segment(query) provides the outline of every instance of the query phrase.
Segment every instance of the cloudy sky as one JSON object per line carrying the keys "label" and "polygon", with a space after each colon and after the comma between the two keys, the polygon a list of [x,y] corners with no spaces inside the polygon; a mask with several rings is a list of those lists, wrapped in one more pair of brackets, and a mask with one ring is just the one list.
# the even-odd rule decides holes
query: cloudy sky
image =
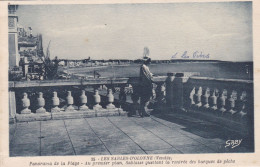
{"label": "cloudy sky", "polygon": [[128,59],[134,59],[141,58],[143,54],[143,47],[148,47],[150,51],[150,57],[153,59],[170,59],[174,55],[179,59],[186,50],[191,59],[194,52],[198,51],[205,55],[209,54],[210,59],[237,61],[252,61],[252,7],[251,2],[226,2],[222,3],[181,3],[159,4],[118,4],[94,5],[20,5],[17,12],[19,19],[19,24],[33,29],[33,34],[42,33],[44,42],[45,49],[51,39],[51,44],[50,49],[52,58],[56,56],[60,58],[83,59],[90,57],[94,59],[109,59],[113,58]]}

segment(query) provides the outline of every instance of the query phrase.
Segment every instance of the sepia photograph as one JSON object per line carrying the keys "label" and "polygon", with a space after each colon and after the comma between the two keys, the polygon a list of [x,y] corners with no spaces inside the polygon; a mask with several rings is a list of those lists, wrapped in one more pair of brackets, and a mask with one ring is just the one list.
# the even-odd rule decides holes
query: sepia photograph
{"label": "sepia photograph", "polygon": [[[242,156],[247,153],[255,153],[254,98],[254,78],[252,1],[228,1],[224,2],[132,3],[89,4],[18,4],[13,3],[8,5],[8,83],[8,95],[9,117],[8,123],[9,139],[9,157],[71,156],[88,155],[145,155],[149,155],[198,154],[202,156],[206,154],[238,153]],[[138,165],[137,161],[127,161],[126,165]],[[158,158],[153,164],[163,164]]]}

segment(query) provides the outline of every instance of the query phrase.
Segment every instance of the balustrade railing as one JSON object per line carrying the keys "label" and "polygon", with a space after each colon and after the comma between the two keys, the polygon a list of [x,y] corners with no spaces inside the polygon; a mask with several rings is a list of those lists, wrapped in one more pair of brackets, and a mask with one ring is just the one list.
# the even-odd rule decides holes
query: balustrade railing
{"label": "balustrade railing", "polygon": [[[76,118],[80,116],[86,117],[97,116],[124,115],[128,112],[134,112],[140,109],[139,78],[114,78],[112,79],[102,78],[96,79],[74,80],[40,81],[16,82],[9,82],[9,100],[10,120],[25,121],[51,119]],[[159,111],[162,113],[167,112],[186,114],[229,128],[246,134],[252,133],[254,109],[253,100],[253,81],[245,80],[218,79],[192,76],[195,73],[168,73],[168,76],[156,77],[153,78],[153,102],[151,107],[155,109],[155,113]]]}
{"label": "balustrade railing", "polygon": [[[128,84],[127,83],[128,78],[122,78],[118,79],[101,79],[79,80],[75,80],[71,81],[67,80],[45,81],[12,82],[9,82],[9,100],[10,120],[11,122],[15,120],[20,121],[46,120],[51,119],[76,118],[80,116],[86,117],[97,116],[122,115],[126,115],[126,111],[123,111],[118,102],[122,100],[122,96],[130,91],[123,86]],[[114,94],[118,94],[120,92],[121,100],[118,99],[115,101]],[[104,94],[100,97],[99,91]]]}
{"label": "balustrade railing", "polygon": [[219,126],[234,130],[239,133],[247,135],[249,134],[253,135],[254,115],[254,109],[253,86],[253,81],[249,80],[225,79],[221,79],[202,77],[197,77],[193,76],[189,77],[186,77],[181,73],[174,75],[169,72],[166,86],[166,93],[168,93],[167,98],[166,96],[168,106],[174,111],[210,122],[212,122]]}
{"label": "balustrade railing", "polygon": [[212,114],[212,115],[226,119],[228,122],[233,121],[240,124],[244,124],[249,120],[247,119],[253,115],[253,82],[251,81],[240,80],[220,79],[207,78],[197,77],[191,77],[188,82],[184,84],[185,88],[185,93],[186,97],[183,97],[187,100],[185,102],[185,107],[189,112],[198,111],[204,113]]}

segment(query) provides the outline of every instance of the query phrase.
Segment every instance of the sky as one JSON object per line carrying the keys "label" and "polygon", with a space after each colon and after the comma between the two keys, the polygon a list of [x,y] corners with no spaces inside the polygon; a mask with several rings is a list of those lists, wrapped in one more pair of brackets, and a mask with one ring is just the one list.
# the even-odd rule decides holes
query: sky
{"label": "sky", "polygon": [[51,40],[50,48],[51,58],[57,56],[61,59],[85,59],[89,57],[93,59],[140,59],[143,55],[144,47],[148,47],[150,52],[151,59],[165,59],[178,58],[182,59],[182,55],[186,52],[187,59],[193,59],[194,52],[198,55],[207,55],[199,59],[223,60],[228,61],[253,61],[252,26],[252,6],[251,2],[219,2],[217,3],[179,3],[157,4],[108,4],[96,5],[92,4],[70,5],[20,5],[17,11],[19,19],[19,24],[25,27],[32,27],[34,36],[41,32],[45,51],[50,40]]}

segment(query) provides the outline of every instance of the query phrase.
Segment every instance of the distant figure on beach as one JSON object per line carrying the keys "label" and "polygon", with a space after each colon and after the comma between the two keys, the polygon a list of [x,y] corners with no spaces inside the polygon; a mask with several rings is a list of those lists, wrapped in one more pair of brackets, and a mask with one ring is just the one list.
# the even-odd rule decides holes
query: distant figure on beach
{"label": "distant figure on beach", "polygon": [[101,76],[98,72],[94,70],[94,78],[99,78]]}
{"label": "distant figure on beach", "polygon": [[148,106],[153,95],[152,88],[153,90],[153,86],[152,82],[153,75],[150,71],[148,66],[151,62],[151,59],[149,58],[143,60],[143,63],[140,68],[140,76],[139,80],[140,84],[140,92],[139,90],[140,98],[140,108],[141,106],[139,113],[141,117],[145,116],[149,116],[151,109],[148,109]]}

